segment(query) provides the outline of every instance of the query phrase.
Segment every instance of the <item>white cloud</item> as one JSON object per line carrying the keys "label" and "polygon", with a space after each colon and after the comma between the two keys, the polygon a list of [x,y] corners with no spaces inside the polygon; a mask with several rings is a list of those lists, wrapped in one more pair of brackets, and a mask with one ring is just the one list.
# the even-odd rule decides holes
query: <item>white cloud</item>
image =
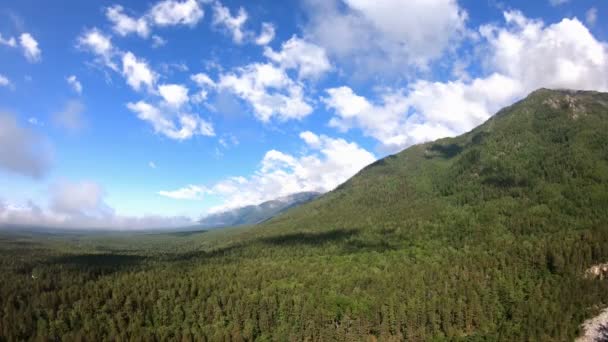
{"label": "white cloud", "polygon": [[146,61],[139,59],[131,52],[127,52],[123,55],[122,62],[123,66],[122,69],[122,73],[128,83],[134,90],[139,91],[144,84],[149,89],[153,89],[157,76],[155,72],[150,69]]}
{"label": "white cloud", "polygon": [[195,104],[200,104],[207,100],[208,96],[208,92],[206,90],[202,89],[192,95],[191,98],[191,102]]}
{"label": "white cloud", "polygon": [[154,24],[161,26],[183,25],[192,26],[196,25],[199,21],[203,17],[204,13],[198,2],[195,0],[178,1],[174,0],[164,0],[152,7],[148,14]]}
{"label": "white cloud", "polygon": [[106,15],[107,19],[113,23],[113,31],[122,36],[128,35],[132,33],[135,33],[142,37],[148,37],[150,30],[147,22],[145,18],[140,18],[136,19],[131,17],[124,13],[124,8],[119,5],[114,5],[106,8]]}
{"label": "white cloud", "polygon": [[207,190],[202,187],[194,185],[189,185],[178,190],[170,191],[159,191],[158,194],[162,196],[167,197],[174,199],[185,200],[202,200],[204,195]]}
{"label": "white cloud", "polygon": [[11,85],[11,84],[10,80],[6,77],[4,75],[0,74],[0,87],[10,87]]}
{"label": "white cloud", "polygon": [[82,85],[75,75],[71,75],[67,77],[66,80],[73,90],[79,94],[81,94],[83,89]]}
{"label": "white cloud", "polygon": [[2,34],[0,34],[0,45],[5,45],[11,47],[16,47],[17,45],[16,39],[13,37],[7,38],[3,38]]}
{"label": "white cloud", "polygon": [[158,90],[160,94],[163,98],[166,103],[171,106],[177,108],[181,107],[189,101],[188,90],[185,86],[177,84],[162,84],[164,85],[159,85]]}
{"label": "white cloud", "polygon": [[86,108],[82,102],[78,100],[71,100],[66,103],[64,108],[60,111],[54,114],[53,117],[55,124],[72,132],[77,132],[81,130],[85,127],[85,123],[84,112]]}
{"label": "white cloud", "polygon": [[300,119],[308,115],[312,112],[312,108],[304,98],[303,86],[289,78],[285,71],[271,64],[254,63],[238,69],[236,73],[232,73],[222,74],[217,84],[220,89],[229,91],[235,94],[251,104],[254,110],[256,117],[262,121],[267,122],[273,117],[277,117],[279,120]]}
{"label": "white cloud", "polygon": [[204,102],[208,97],[209,90],[216,88],[216,84],[207,74],[203,73],[196,73],[198,74],[191,75],[190,79],[197,84],[200,89],[199,91],[192,95],[191,100],[194,103],[199,104]]}
{"label": "white cloud", "polygon": [[264,50],[264,55],[273,61],[279,64],[282,68],[289,69],[297,69],[299,78],[301,79],[308,78],[317,78],[331,69],[331,65],[324,49],[316,45],[303,40],[295,36],[283,43],[281,51],[277,52],[268,47]]}
{"label": "white cloud", "polygon": [[153,169],[156,169],[157,167],[157,166],[154,162],[150,161],[148,164],[149,167]]}
{"label": "white cloud", "polygon": [[41,51],[38,46],[38,43],[33,37],[30,33],[22,33],[19,38],[19,42],[23,50],[24,55],[28,61],[32,63],[39,62],[41,59]]}
{"label": "white cloud", "polygon": [[54,185],[51,189],[51,197],[50,208],[57,213],[77,215],[104,216],[108,214],[109,207],[103,201],[104,191],[97,183],[88,181],[78,182],[68,182],[64,181]]}
{"label": "white cloud", "polygon": [[152,38],[152,46],[153,48],[157,48],[163,46],[167,44],[167,41],[163,38],[157,35],[154,35],[150,38]]}
{"label": "white cloud", "polygon": [[558,6],[566,3],[570,1],[571,0],[549,0],[550,4],[553,6]]}
{"label": "white cloud", "polygon": [[48,143],[40,136],[27,128],[21,127],[14,116],[6,113],[0,113],[0,168],[11,172],[35,178],[41,178],[47,174],[50,169],[52,158],[52,152]]}
{"label": "white cloud", "polygon": [[333,56],[340,59],[344,64],[353,66],[359,72],[366,70],[373,75],[378,72],[403,74],[410,68],[425,69],[429,63],[438,59],[465,34],[467,14],[458,4],[456,0],[429,0],[425,1],[391,0],[378,1],[372,0],[306,0],[311,18],[305,29],[305,36],[323,47]]}
{"label": "white cloud", "polygon": [[311,132],[303,132],[300,136],[306,144],[309,152],[298,156],[291,155],[275,150],[271,150],[266,153],[255,173],[247,177],[230,177],[209,187],[198,187],[205,194],[218,196],[223,199],[223,204],[212,209],[212,213],[253,204],[256,204],[283,196],[304,191],[316,191],[325,192],[331,190],[351,177],[365,166],[376,160],[375,156],[355,143],[322,135],[317,135]]}
{"label": "white cloud", "polygon": [[484,26],[480,29],[481,36],[488,41],[490,54],[487,62],[492,69],[506,76],[521,82],[525,92],[541,87],[556,88],[585,89],[604,91],[608,90],[608,45],[595,39],[586,27],[577,19],[564,19],[558,23],[546,26],[542,21],[528,19],[519,12],[505,12],[506,27]]}
{"label": "white cloud", "polygon": [[300,134],[300,138],[308,145],[312,148],[314,149],[318,149],[321,145],[321,138],[317,135],[309,131],[305,131]]}
{"label": "white cloud", "polygon": [[516,81],[498,74],[495,74],[484,79],[477,79],[470,83],[458,81],[444,83],[421,81],[414,83],[407,91],[386,89],[382,93],[378,102],[374,103],[363,97],[357,95],[348,87],[327,89],[328,97],[324,99],[327,107],[335,111],[336,115],[329,124],[344,131],[357,126],[365,135],[375,138],[381,145],[381,150],[388,152],[395,152],[411,145],[448,136],[453,136],[466,132],[488,119],[494,112],[521,95],[521,85]]}
{"label": "white cloud", "polygon": [[518,12],[505,12],[506,27],[482,26],[479,32],[487,45],[486,68],[492,72],[487,76],[473,79],[442,82],[415,81],[406,89],[382,89],[378,91],[378,98],[374,101],[356,94],[348,87],[327,89],[328,96],[323,100],[327,107],[335,112],[336,116],[330,120],[330,125],[345,131],[354,128],[359,128],[365,135],[375,138],[383,151],[394,152],[414,144],[463,133],[482,123],[498,110],[539,87],[585,89],[604,91],[608,90],[608,49],[605,43],[597,41],[577,19],[565,19],[556,24],[546,26],[543,22],[530,20]]}
{"label": "white cloud", "polygon": [[190,79],[194,82],[200,87],[212,87],[212,88],[216,86],[215,82],[206,74],[204,73],[196,73],[198,74],[191,75]]}
{"label": "white cloud", "polygon": [[593,26],[596,24],[597,20],[597,12],[598,12],[597,8],[593,7],[586,12],[586,22],[589,26]]}
{"label": "white cloud", "polygon": [[[172,139],[179,140],[189,139],[195,135],[210,136],[216,135],[211,124],[211,123],[195,115],[180,112],[176,113],[167,108],[165,112],[154,106],[143,101],[135,103],[128,103],[127,106],[132,112],[136,113],[139,119],[149,122],[153,126],[155,133],[160,133]],[[178,123],[176,123],[173,117],[177,118]]]}
{"label": "white cloud", "polygon": [[242,28],[248,18],[248,15],[244,8],[240,7],[236,16],[232,16],[229,9],[218,2],[216,2],[213,7],[214,12],[213,21],[214,26],[222,26],[229,31],[232,36],[232,40],[236,43],[239,44],[243,43],[246,34]]}
{"label": "white cloud", "polygon": [[88,51],[96,55],[99,61],[103,64],[116,71],[118,69],[116,65],[112,60],[112,58],[115,52],[110,37],[104,34],[96,28],[94,28],[84,32],[77,40],[77,47]]}
{"label": "white cloud", "polygon": [[218,140],[219,144],[224,148],[227,149],[233,146],[235,146],[239,145],[239,141],[234,135],[230,134],[226,134]]}
{"label": "white cloud", "polygon": [[255,43],[258,45],[266,45],[268,44],[274,39],[275,35],[275,29],[274,25],[270,23],[264,22],[262,25],[261,31],[257,38],[256,37]]}
{"label": "white cloud", "polygon": [[0,202],[0,224],[12,224],[57,227],[72,229],[111,229],[130,230],[141,229],[170,228],[190,225],[193,223],[192,219],[185,217],[144,216],[139,217],[119,215],[104,201],[105,191],[98,183],[90,181],[73,182],[64,180],[52,185],[49,190],[50,200],[46,208],[42,207],[31,201],[21,205],[15,204],[8,204]]}
{"label": "white cloud", "polygon": [[43,123],[35,117],[31,117],[29,118],[28,119],[28,123],[35,126],[43,126]]}

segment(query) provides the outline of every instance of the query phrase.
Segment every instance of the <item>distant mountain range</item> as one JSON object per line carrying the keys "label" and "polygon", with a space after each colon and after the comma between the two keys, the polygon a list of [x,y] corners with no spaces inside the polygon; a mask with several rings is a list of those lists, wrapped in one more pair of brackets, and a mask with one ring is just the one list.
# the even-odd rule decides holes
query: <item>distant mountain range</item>
{"label": "distant mountain range", "polygon": [[264,202],[258,205],[251,205],[206,216],[199,221],[200,227],[209,229],[245,225],[251,225],[263,222],[280,214],[289,209],[311,201],[319,197],[322,194],[318,192],[302,192],[278,198],[270,201]]}

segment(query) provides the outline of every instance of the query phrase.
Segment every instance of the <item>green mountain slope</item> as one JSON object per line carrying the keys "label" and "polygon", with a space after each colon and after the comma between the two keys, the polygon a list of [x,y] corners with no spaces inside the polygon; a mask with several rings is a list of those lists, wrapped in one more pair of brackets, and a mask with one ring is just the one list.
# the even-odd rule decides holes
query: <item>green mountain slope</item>
{"label": "green mountain slope", "polygon": [[[475,229],[492,226],[516,235],[546,233],[562,229],[583,229],[604,223],[608,199],[608,94],[589,92],[553,91],[543,89],[533,93],[526,99],[502,110],[487,122],[464,135],[415,146],[370,165],[340,187],[315,202],[297,209],[273,221],[270,226],[290,225],[297,229],[304,227],[363,228],[393,229],[399,227],[410,232],[419,228],[420,221],[451,223],[434,229],[427,227],[424,231],[436,231],[449,235],[455,232],[461,235],[453,226],[459,224]],[[472,221],[460,222],[465,216]]]}
{"label": "green mountain slope", "polygon": [[128,340],[287,341],[568,341],[579,335],[579,325],[608,304],[608,281],[583,278],[588,266],[608,261],[608,93],[538,90],[524,100],[499,112],[485,124],[462,136],[416,146],[372,164],[337,189],[258,226],[179,235],[31,237],[0,236],[0,340],[27,340],[47,336],[52,340]]}

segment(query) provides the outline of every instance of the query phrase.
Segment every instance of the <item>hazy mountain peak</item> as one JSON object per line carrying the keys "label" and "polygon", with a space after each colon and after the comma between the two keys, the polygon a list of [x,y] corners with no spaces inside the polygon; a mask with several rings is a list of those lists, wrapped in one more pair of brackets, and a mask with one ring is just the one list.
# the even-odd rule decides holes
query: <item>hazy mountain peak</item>
{"label": "hazy mountain peak", "polygon": [[289,209],[310,201],[320,196],[322,193],[314,192],[301,192],[281,197],[255,205],[251,205],[230,210],[205,216],[199,222],[202,227],[207,228],[219,228],[231,226],[248,225],[256,224],[267,220],[280,214]]}

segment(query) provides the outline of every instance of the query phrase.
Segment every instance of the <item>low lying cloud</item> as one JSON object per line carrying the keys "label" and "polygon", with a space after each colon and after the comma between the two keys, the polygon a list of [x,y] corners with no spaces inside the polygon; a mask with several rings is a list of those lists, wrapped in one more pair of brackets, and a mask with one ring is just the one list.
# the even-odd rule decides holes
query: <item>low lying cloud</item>
{"label": "low lying cloud", "polygon": [[138,229],[171,228],[190,225],[194,223],[190,218],[184,217],[145,216],[139,217],[117,215],[114,210],[104,200],[105,192],[99,184],[90,181],[72,182],[64,180],[54,184],[49,188],[50,198],[49,205],[45,208],[32,201],[28,201],[23,205],[8,204],[0,201],[0,224],[26,225],[35,226],[81,229],[110,229],[131,230]]}

